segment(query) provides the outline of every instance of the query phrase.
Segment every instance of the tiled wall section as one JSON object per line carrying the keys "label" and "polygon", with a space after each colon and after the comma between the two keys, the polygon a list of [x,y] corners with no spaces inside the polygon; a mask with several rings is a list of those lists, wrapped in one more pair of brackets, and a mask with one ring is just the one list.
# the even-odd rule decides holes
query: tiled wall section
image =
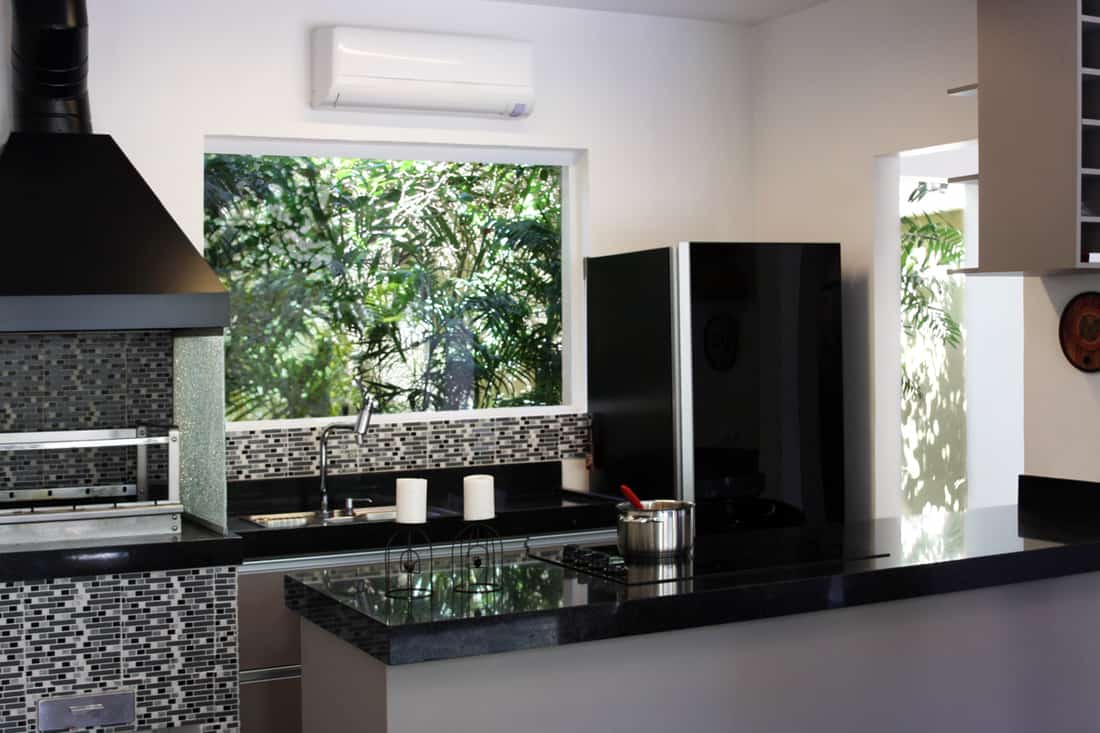
{"label": "tiled wall section", "polygon": [[[173,340],[170,331],[147,331],[143,332],[92,332],[36,334],[0,334],[0,432],[21,432],[131,427],[141,424],[166,424],[172,421]],[[132,482],[137,468],[134,449],[101,449],[0,454],[0,488],[43,488]],[[150,449],[150,476],[153,481],[167,481],[166,454],[161,448]]]}
{"label": "tiled wall section", "polygon": [[[350,433],[334,433],[329,437],[330,471],[334,474],[521,463],[585,457],[590,451],[590,419],[582,413],[539,416],[437,421],[373,425],[360,449]],[[227,432],[227,466],[229,481],[263,478],[318,475],[320,427]]]}
{"label": "tiled wall section", "polygon": [[201,723],[204,732],[239,730],[236,603],[237,583],[235,568],[221,567],[18,583],[0,583],[0,733],[37,733],[36,706],[41,698],[123,690],[136,690],[137,725],[113,729],[131,731]]}

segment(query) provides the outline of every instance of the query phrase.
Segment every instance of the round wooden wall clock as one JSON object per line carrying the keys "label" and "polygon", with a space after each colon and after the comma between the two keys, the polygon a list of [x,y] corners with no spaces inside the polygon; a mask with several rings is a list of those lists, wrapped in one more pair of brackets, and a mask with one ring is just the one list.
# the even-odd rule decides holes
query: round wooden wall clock
{"label": "round wooden wall clock", "polygon": [[1086,292],[1077,295],[1068,303],[1062,313],[1059,330],[1059,336],[1063,352],[1069,362],[1074,366],[1084,372],[1100,372],[1100,292]]}

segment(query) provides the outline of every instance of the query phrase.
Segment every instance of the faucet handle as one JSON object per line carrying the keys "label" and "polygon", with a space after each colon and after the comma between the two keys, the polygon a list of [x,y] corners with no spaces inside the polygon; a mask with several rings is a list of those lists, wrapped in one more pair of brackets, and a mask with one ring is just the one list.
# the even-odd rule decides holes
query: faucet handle
{"label": "faucet handle", "polygon": [[369,497],[356,498],[354,497],[347,497],[345,500],[345,508],[346,514],[350,516],[354,513],[355,506],[357,502],[363,504],[372,505],[375,503],[373,499]]}

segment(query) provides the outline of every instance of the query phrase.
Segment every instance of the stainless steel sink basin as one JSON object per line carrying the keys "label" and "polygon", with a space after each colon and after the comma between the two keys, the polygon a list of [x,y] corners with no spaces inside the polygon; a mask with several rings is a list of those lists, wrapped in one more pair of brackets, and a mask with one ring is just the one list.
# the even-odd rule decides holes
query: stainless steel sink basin
{"label": "stainless steel sink basin", "polygon": [[396,519],[396,505],[357,508],[350,514],[343,510],[334,511],[329,518],[323,519],[319,512],[315,511],[244,516],[245,520],[265,528],[296,528],[309,526],[342,525],[357,522],[389,521]]}

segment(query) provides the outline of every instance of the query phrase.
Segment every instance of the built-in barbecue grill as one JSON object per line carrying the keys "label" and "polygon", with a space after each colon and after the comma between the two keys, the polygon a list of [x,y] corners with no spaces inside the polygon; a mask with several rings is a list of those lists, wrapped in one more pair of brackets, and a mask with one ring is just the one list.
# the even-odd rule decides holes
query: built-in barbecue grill
{"label": "built-in barbecue grill", "polygon": [[[228,324],[228,294],[217,277],[110,135],[93,135],[88,94],[88,27],[85,0],[12,0],[13,131],[0,153],[0,217],[5,222],[5,264],[0,269],[0,338],[56,332],[56,339],[70,338],[74,332],[108,331],[125,340],[127,331],[219,330]],[[180,495],[180,444],[188,438],[173,426],[105,425],[97,414],[92,430],[86,415],[69,425],[49,424],[50,429],[0,433],[0,491],[0,543],[85,537],[179,532],[183,508]],[[136,475],[94,485],[18,479],[19,470],[61,460],[88,462],[95,451],[136,450],[136,459],[124,462]],[[0,404],[2,423],[19,430],[21,411],[40,409],[9,386],[10,404]],[[20,356],[46,372],[39,382],[51,382],[59,361],[35,353]],[[167,482],[150,480],[150,447],[156,447],[157,475]],[[98,387],[75,391],[71,399],[91,399]],[[172,420],[170,396],[162,405],[165,423]],[[50,423],[27,418],[23,424]]]}

